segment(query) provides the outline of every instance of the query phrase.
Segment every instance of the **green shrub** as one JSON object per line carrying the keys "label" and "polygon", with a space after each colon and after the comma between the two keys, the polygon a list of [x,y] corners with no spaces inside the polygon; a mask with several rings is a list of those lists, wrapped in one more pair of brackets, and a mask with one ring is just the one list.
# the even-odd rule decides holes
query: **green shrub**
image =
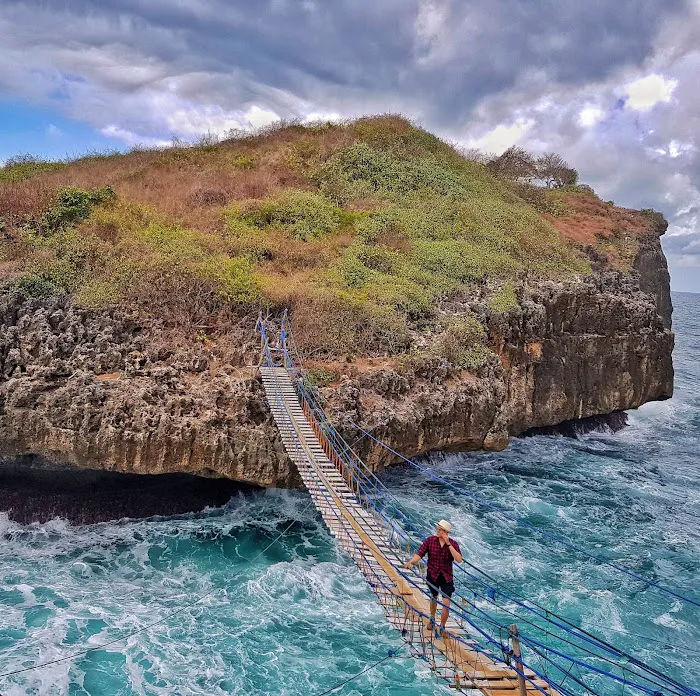
{"label": "green shrub", "polygon": [[662,213],[653,209],[643,209],[639,212],[652,223],[652,227],[657,233],[662,234],[668,229],[668,222]]}
{"label": "green shrub", "polygon": [[462,176],[440,159],[432,155],[412,160],[405,160],[392,153],[375,148],[362,141],[340,151],[327,160],[314,174],[322,191],[341,204],[351,200],[376,196],[393,199],[400,199],[414,192],[428,190],[433,194],[458,196],[465,193],[465,182]]}
{"label": "green shrub", "polygon": [[13,289],[19,291],[28,296],[40,298],[73,292],[79,286],[84,270],[71,263],[69,259],[48,258],[35,261],[29,264],[25,272],[14,281]]}
{"label": "green shrub", "polygon": [[114,279],[110,278],[95,278],[89,280],[83,285],[77,289],[74,298],[77,305],[92,309],[102,309],[118,303],[124,296],[124,290],[120,283]]}
{"label": "green shrub", "polygon": [[493,355],[493,352],[483,345],[479,344],[475,344],[462,352],[459,359],[458,366],[468,370],[477,370],[485,366]]}
{"label": "green shrub", "polygon": [[481,279],[489,273],[509,273],[523,266],[505,252],[489,247],[488,243],[476,244],[464,241],[420,241],[415,243],[411,253],[411,258],[414,264],[421,270],[456,281],[461,284]]}
{"label": "green shrub", "polygon": [[489,306],[495,311],[501,313],[505,313],[518,306],[519,305],[514,286],[510,283],[506,283],[489,299]]}
{"label": "green shrub", "polygon": [[[371,276],[371,270],[366,266],[362,262],[357,256],[351,252],[347,252],[343,258],[338,262],[334,270],[337,272],[341,285],[350,290],[356,290],[364,287]],[[331,279],[333,276],[333,272],[331,272]]]}
{"label": "green shrub", "polygon": [[241,223],[263,230],[270,229],[280,229],[290,237],[298,240],[307,241],[328,235],[338,230],[340,226],[340,210],[326,198],[318,193],[300,190],[290,189],[265,200],[251,200],[231,206],[224,213],[231,230]]}
{"label": "green shrub", "polygon": [[4,166],[0,167],[0,181],[15,182],[23,181],[41,173],[59,170],[65,167],[66,163],[45,161],[30,155],[18,155],[7,160]]}
{"label": "green shrub", "polygon": [[10,286],[10,290],[18,292],[30,298],[41,299],[50,297],[60,293],[60,288],[58,288],[46,277],[40,273],[29,272],[20,276],[13,281]]}
{"label": "green shrub", "polygon": [[240,257],[228,257],[217,255],[205,261],[195,269],[195,273],[201,277],[214,282],[217,293],[229,301],[240,303],[251,303],[259,298],[259,290],[255,281],[251,264],[247,259]]}
{"label": "green shrub", "polygon": [[235,168],[240,169],[246,170],[254,168],[254,161],[252,157],[247,155],[239,155],[232,158],[232,163]]}
{"label": "green shrub", "polygon": [[586,184],[577,184],[560,188],[559,190],[566,193],[580,194],[581,195],[590,196],[600,200],[598,196],[592,187]]}
{"label": "green shrub", "polygon": [[76,224],[88,217],[93,206],[114,200],[116,196],[113,190],[109,187],[89,191],[77,188],[66,188],[59,191],[51,207],[44,213],[41,223],[42,230],[46,233],[51,234]]}
{"label": "green shrub", "polygon": [[308,381],[315,387],[324,387],[331,383],[336,379],[336,375],[332,372],[323,368],[313,368],[306,371],[305,375]]}
{"label": "green shrub", "polygon": [[452,319],[440,337],[438,345],[438,355],[454,365],[467,369],[475,369],[484,365],[492,352],[484,345],[486,334],[484,328],[475,316],[470,314],[464,317]]}
{"label": "green shrub", "polygon": [[408,278],[381,273],[376,271],[371,273],[371,279],[366,285],[360,297],[368,299],[371,303],[382,306],[388,306],[414,320],[428,315],[431,311],[433,298],[430,292],[420,285]]}

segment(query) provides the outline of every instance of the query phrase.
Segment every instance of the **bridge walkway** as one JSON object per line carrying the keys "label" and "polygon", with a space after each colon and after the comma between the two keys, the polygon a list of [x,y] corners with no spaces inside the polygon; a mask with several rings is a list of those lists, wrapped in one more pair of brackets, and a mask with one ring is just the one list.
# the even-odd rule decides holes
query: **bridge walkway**
{"label": "bridge walkway", "polygon": [[389,525],[363,504],[352,475],[333,454],[329,445],[305,404],[299,397],[287,367],[261,366],[260,370],[267,399],[286,451],[297,467],[303,481],[329,529],[344,550],[352,557],[376,596],[392,626],[400,631],[412,654],[427,661],[437,676],[447,681],[451,687],[463,692],[478,690],[486,696],[560,696],[551,686],[528,669],[515,669],[481,647],[470,638],[468,630],[451,616],[442,637],[437,637],[431,628],[429,618],[430,596],[424,580],[403,569],[409,554],[396,546]]}

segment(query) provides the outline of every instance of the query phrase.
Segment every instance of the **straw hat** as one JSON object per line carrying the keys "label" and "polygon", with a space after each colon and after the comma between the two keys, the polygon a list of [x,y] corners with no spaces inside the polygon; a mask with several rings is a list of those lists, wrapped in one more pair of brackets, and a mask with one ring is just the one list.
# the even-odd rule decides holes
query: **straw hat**
{"label": "straw hat", "polygon": [[443,519],[438,522],[436,526],[437,526],[449,533],[451,531],[452,525],[447,521]]}

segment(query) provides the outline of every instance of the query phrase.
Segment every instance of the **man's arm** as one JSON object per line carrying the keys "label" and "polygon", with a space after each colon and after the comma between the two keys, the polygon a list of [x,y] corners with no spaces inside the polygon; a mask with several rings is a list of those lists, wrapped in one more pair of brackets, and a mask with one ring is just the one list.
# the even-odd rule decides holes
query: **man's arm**
{"label": "man's arm", "polygon": [[405,564],[405,568],[410,568],[416,563],[420,561],[422,557],[417,553]]}
{"label": "man's arm", "polygon": [[410,568],[416,563],[420,561],[427,551],[428,547],[428,542],[426,538],[417,551],[409,561],[405,565],[406,568]]}
{"label": "man's arm", "polygon": [[451,539],[447,540],[448,547],[452,556],[454,561],[458,563],[462,562],[463,558],[457,542]]}

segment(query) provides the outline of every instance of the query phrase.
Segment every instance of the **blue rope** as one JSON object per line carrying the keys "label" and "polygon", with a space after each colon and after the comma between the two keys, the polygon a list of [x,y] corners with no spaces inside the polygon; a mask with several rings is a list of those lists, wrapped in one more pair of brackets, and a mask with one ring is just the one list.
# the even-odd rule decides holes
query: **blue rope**
{"label": "blue rope", "polygon": [[[484,583],[458,564],[457,568],[464,573],[471,579],[487,587],[487,594],[478,594],[497,606],[495,599],[497,593],[502,595],[517,605],[569,634],[597,648],[602,648],[610,654],[627,658],[631,663],[643,670],[649,672],[686,693],[696,693],[678,682],[593,635],[567,622],[568,626],[551,619],[546,609],[544,615],[535,609],[524,604],[513,597],[509,593],[490,587]],[[310,405],[318,422],[325,423],[325,415],[313,395],[313,391],[305,388],[303,382],[301,386],[302,395]],[[536,625],[528,622],[532,626],[557,639],[563,641],[588,653],[613,664],[609,659],[595,654]],[[387,519],[372,498],[372,493],[367,491],[358,480],[358,484],[380,517]],[[388,498],[377,485],[372,483],[372,487],[382,499]],[[328,439],[343,442],[341,438],[336,438],[336,431],[331,427]],[[641,674],[636,675],[658,685],[655,681]],[[413,528],[419,531],[420,527],[410,524]],[[413,540],[409,538],[410,545],[414,547]],[[400,516],[408,519],[401,511]],[[407,537],[399,532],[399,536]],[[381,488],[386,488],[380,482]],[[334,450],[338,453],[335,446]],[[359,460],[362,465],[366,466]]]}
{"label": "blue rope", "polygon": [[354,427],[375,442],[399,458],[438,482],[512,521],[555,541],[602,564],[607,565],[635,579],[644,583],[648,586],[652,586],[684,602],[700,607],[700,602],[691,599],[647,578],[627,569],[620,565],[602,558],[571,543],[561,536],[551,533],[497,507],[464,489],[450,482],[402,455],[353,422],[338,409],[329,404],[332,408],[348,421]]}
{"label": "blue rope", "polygon": [[[470,621],[468,617],[462,615],[463,619],[485,638],[487,642],[496,645],[499,649],[503,650],[504,646],[477,625]],[[417,585],[413,578],[401,570],[396,569],[400,576],[424,595],[428,595],[427,590]],[[327,508],[331,510],[341,526],[346,527],[347,523],[340,519],[337,512],[328,499],[328,495],[325,490],[320,489],[321,493],[326,500]],[[532,684],[535,689],[541,692],[545,696],[549,695],[525,674],[514,668],[513,669],[525,679]],[[353,536],[348,533],[348,539],[352,541],[353,545],[362,557],[362,552],[359,548]],[[475,644],[467,647],[487,655],[487,651]],[[521,661],[524,666],[532,670],[535,674],[548,681],[546,676],[541,674]],[[377,578],[378,582],[382,584],[386,589],[390,589],[380,578]],[[425,618],[428,616],[414,608],[415,611]],[[459,642],[464,642],[457,636],[454,638]],[[439,606],[445,607],[443,603],[438,601]],[[299,444],[297,441],[296,446],[299,452]],[[569,696],[575,695],[564,692]],[[292,418],[287,411],[288,418]],[[460,615],[459,610],[455,614]],[[387,562],[392,563],[388,558]]]}
{"label": "blue rope", "polygon": [[[414,524],[382,483],[329,423],[317,397],[323,398],[316,389],[306,383],[303,374],[298,384],[300,395],[306,402],[336,455],[349,465],[350,473],[367,502],[380,517],[390,523],[393,531],[401,538],[408,540],[408,549],[418,544],[401,529],[397,529],[379,506],[374,496],[379,496],[391,510],[417,533],[425,526]],[[590,634],[567,622],[575,631],[551,619],[546,609],[544,615],[514,598],[507,593],[490,587],[458,564],[458,568],[474,581],[486,587],[486,595],[480,594],[498,607],[495,598],[499,593],[514,603],[564,631],[598,648],[602,647],[612,654],[622,656],[640,668],[657,676],[680,689],[683,693],[700,696],[699,692],[684,686]],[[697,603],[613,563],[600,558],[571,544],[564,539],[532,525],[488,503],[421,467],[397,452],[353,422],[338,409],[328,404],[363,434],[401,459],[438,481],[516,522],[552,538],[600,562],[611,566],[623,572],[693,604]],[[521,641],[528,644],[531,649],[564,673],[569,674],[553,661],[540,653],[533,645],[538,645],[571,663],[569,673],[574,665],[582,666],[618,681],[622,680],[612,673],[550,648],[522,634]],[[551,633],[531,622],[526,623],[597,658],[619,667],[612,661]],[[458,611],[461,617],[490,643],[504,650],[504,646],[470,620],[468,616]],[[287,333],[285,325],[286,315],[283,319],[283,348],[285,365],[296,366],[286,346]],[[473,609],[484,616],[485,620],[501,630],[505,628],[492,616],[472,603]],[[655,689],[624,680],[624,682],[648,694],[659,694]],[[531,666],[525,665],[559,691],[564,690]],[[660,686],[657,682],[642,674],[634,673],[638,677]],[[411,578],[406,578],[411,584],[416,585]],[[574,679],[578,683],[586,688],[585,684]],[[502,611],[517,616],[506,609]]]}

